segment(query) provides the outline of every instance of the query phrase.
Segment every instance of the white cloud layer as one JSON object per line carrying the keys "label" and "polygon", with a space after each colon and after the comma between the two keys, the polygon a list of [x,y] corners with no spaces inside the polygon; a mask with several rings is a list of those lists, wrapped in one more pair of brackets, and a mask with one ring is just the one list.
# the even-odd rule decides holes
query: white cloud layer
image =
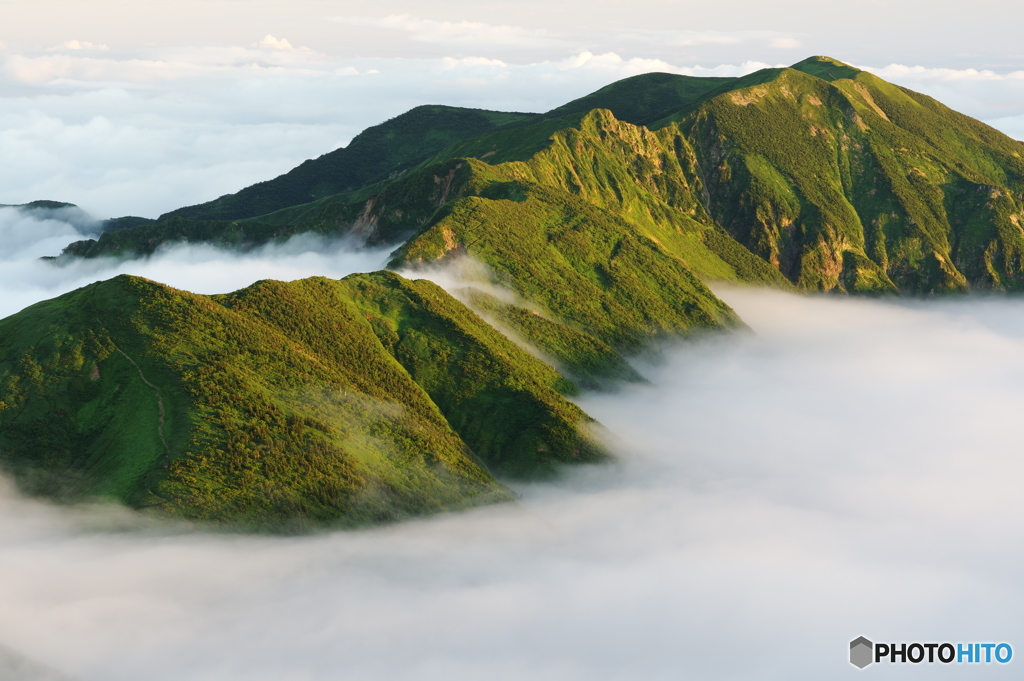
{"label": "white cloud layer", "polygon": [[[112,508],[57,509],[0,492],[0,644],[85,681],[215,679],[219,681],[433,679],[551,680],[853,678],[846,643],[860,634],[882,641],[1010,641],[1019,650],[1024,633],[1020,620],[1024,465],[1019,457],[1017,417],[1024,405],[1024,300],[991,299],[903,304],[735,290],[722,292],[757,333],[697,342],[669,350],[662,364],[645,368],[655,385],[582,401],[618,438],[619,464],[580,470],[558,484],[523,486],[519,503],[372,530],[294,538],[211,535],[157,527]],[[871,668],[881,678],[954,678],[963,669]],[[1011,669],[975,669],[1003,677]]]}
{"label": "white cloud layer", "polygon": [[355,249],[347,241],[327,240],[311,234],[298,235],[281,244],[268,245],[240,254],[204,245],[173,244],[144,259],[125,261],[105,258],[75,261],[59,266],[39,259],[43,256],[54,255],[71,242],[92,236],[89,223],[77,215],[69,216],[58,211],[53,218],[40,219],[40,214],[33,215],[14,208],[0,208],[0,241],[4,246],[0,259],[0,320],[38,301],[55,297],[93,282],[124,274],[141,276],[182,289],[205,294],[223,293],[237,290],[261,279],[292,280],[312,276],[343,277],[351,273],[378,270],[388,261],[387,249]]}
{"label": "white cloud layer", "polygon": [[151,217],[178,207],[202,202],[283,173],[303,161],[340,147],[359,131],[425,102],[505,110],[543,111],[590,92],[618,78],[653,70],[696,74],[733,75],[749,72],[763,64],[725,65],[710,69],[674,65],[663,61],[584,51],[559,61],[519,65],[477,56],[430,59],[335,59],[304,48],[280,49],[283,38],[264,36],[261,47],[176,49],[129,55],[25,54],[0,55],[0,153],[7,161],[0,166],[0,202],[19,203],[45,198],[76,203],[102,217],[133,214]]}
{"label": "white cloud layer", "polygon": [[[798,36],[761,31],[725,32],[653,29],[619,31],[615,49],[588,49],[567,44],[546,49],[551,56],[538,58],[497,48],[516,41],[561,40],[557,31],[478,22],[423,19],[406,13],[375,19],[351,19],[364,31],[404,32],[447,51],[435,55],[382,57],[341,56],[311,48],[282,31],[253,33],[244,47],[225,45],[43,50],[7,49],[0,56],[0,203],[20,203],[43,198],[74,202],[100,217],[136,214],[151,217],[178,207],[209,200],[287,171],[303,161],[342,146],[361,130],[425,102],[504,110],[545,111],[624,77],[654,70],[701,76],[739,76],[778,61],[701,62],[680,60],[680,50],[706,46],[774,45],[773,60],[785,49],[795,62]],[[1021,71],[911,67],[894,64],[874,70],[881,76],[922,91],[1013,134],[1024,137],[1024,78]],[[67,41],[85,47],[87,41]]]}

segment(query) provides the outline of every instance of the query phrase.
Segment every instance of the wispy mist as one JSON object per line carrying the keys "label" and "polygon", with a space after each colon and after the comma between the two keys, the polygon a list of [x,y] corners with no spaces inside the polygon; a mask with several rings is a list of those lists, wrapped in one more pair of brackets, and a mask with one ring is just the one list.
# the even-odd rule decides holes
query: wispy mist
{"label": "wispy mist", "polygon": [[[175,244],[159,250],[151,256],[140,260],[125,260],[109,258],[81,259],[58,265],[39,258],[58,254],[69,242],[92,236],[88,221],[77,224],[12,208],[0,208],[0,240],[5,247],[0,256],[0,319],[39,301],[48,299],[90,283],[125,273],[146,277],[181,289],[207,294],[231,292],[261,279],[292,280],[312,276],[342,277],[355,272],[380,269],[387,260],[388,249],[359,249],[347,240],[327,239],[311,234],[300,234],[280,244],[271,244],[240,253],[203,245]],[[56,217],[67,217],[56,211]]]}
{"label": "wispy mist", "polygon": [[[753,328],[753,333],[695,341],[668,350],[663,364],[641,367],[654,385],[583,398],[581,405],[614,433],[619,463],[574,471],[556,484],[523,486],[517,503],[370,530],[291,538],[208,535],[150,526],[117,509],[58,509],[5,492],[0,495],[0,644],[86,681],[419,679],[832,679],[861,673],[846,662],[848,640],[863,634],[875,640],[998,640],[1024,646],[1024,625],[1020,623],[1024,470],[1018,425],[1024,397],[1024,299],[994,299],[905,303],[808,297],[736,288],[720,292]],[[869,670],[883,678],[951,678],[956,668],[898,665]],[[1004,678],[1011,667],[977,671]]]}

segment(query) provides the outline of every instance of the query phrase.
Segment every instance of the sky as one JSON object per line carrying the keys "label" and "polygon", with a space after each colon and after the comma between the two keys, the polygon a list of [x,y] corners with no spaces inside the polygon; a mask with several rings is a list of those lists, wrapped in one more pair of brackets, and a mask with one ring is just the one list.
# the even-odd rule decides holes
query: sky
{"label": "sky", "polygon": [[72,202],[99,218],[131,214],[152,217],[181,206],[202,202],[287,171],[302,161],[344,146],[357,132],[425,102],[505,110],[544,111],[626,76],[653,70],[702,75],[739,75],[764,67],[790,64],[817,53],[832,56],[933,96],[1016,137],[1024,139],[1024,51],[1018,37],[1019,2],[986,0],[952,10],[919,0],[878,0],[697,3],[679,0],[595,1],[437,2],[289,0],[184,0],[177,2],[87,0],[0,0],[0,203],[16,204],[41,199]]}

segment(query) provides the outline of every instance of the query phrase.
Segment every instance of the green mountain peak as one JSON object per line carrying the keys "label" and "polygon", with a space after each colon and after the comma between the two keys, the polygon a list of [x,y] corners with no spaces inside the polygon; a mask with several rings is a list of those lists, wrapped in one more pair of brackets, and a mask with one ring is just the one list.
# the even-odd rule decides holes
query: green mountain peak
{"label": "green mountain peak", "polygon": [[790,68],[830,81],[842,79],[852,79],[864,72],[829,56],[813,56],[793,64]]}

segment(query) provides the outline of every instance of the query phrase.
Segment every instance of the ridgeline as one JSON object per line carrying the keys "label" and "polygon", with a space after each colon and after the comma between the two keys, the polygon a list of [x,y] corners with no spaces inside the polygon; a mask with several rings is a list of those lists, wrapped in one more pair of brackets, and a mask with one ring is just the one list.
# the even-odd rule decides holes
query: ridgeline
{"label": "ridgeline", "polygon": [[[226,197],[169,213],[157,221],[68,246],[68,256],[145,255],[165,242],[183,240],[244,247],[309,231],[402,246],[406,251],[441,223],[458,235],[463,221],[496,203],[498,212],[517,200],[535,207],[518,215],[532,227],[550,230],[553,211],[562,225],[589,221],[594,213],[627,226],[628,236],[650,243],[667,257],[685,262],[700,278],[786,286],[812,291],[929,293],[974,290],[1024,290],[1024,144],[933,100],[827,57],[813,57],[788,68],[762,70],[740,78],[698,78],[656,73],[627,78],[543,115],[507,114],[424,106],[364,132],[346,148],[306,163],[288,174]],[[320,177],[338,177],[337,160],[373,147],[373,169],[361,160],[332,184]],[[268,204],[245,199],[257,190],[290,199]],[[472,243],[456,237],[457,247],[478,256]]]}

